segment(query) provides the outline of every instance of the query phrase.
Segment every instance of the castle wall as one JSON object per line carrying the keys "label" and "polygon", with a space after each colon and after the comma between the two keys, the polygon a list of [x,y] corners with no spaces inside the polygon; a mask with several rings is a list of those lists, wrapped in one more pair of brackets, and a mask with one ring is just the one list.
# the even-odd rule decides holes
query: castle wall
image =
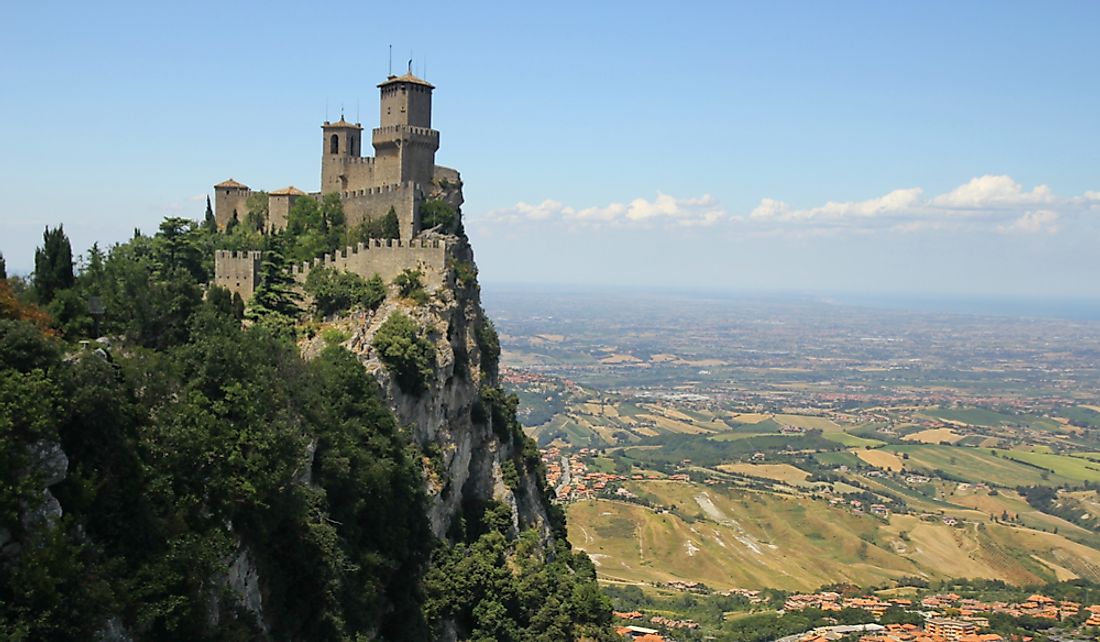
{"label": "castle wall", "polygon": [[215,274],[213,284],[240,295],[243,301],[247,304],[259,281],[261,258],[261,251],[238,251],[218,250],[215,253]]}
{"label": "castle wall", "polygon": [[214,210],[215,220],[219,229],[224,229],[232,218],[234,210],[236,210],[239,221],[243,221],[247,214],[246,200],[252,191],[233,188],[215,188]]}
{"label": "castle wall", "polygon": [[419,230],[419,206],[422,199],[422,193],[413,182],[401,183],[342,193],[344,211],[349,229],[354,228],[366,220],[378,218],[386,215],[391,207],[395,209],[399,221],[400,237],[405,240],[411,239]]}
{"label": "castle wall", "polygon": [[304,283],[310,270],[319,267],[331,268],[350,272],[367,279],[377,274],[388,284],[405,269],[419,269],[423,275],[422,279],[427,289],[436,289],[445,283],[447,276],[447,247],[446,242],[421,240],[411,242],[375,239],[317,259],[310,263],[292,266],[292,274],[297,282]]}
{"label": "castle wall", "polygon": [[396,156],[379,158],[369,157],[358,157],[330,156],[326,155],[322,161],[322,172],[321,193],[358,191],[401,182],[400,166]]}

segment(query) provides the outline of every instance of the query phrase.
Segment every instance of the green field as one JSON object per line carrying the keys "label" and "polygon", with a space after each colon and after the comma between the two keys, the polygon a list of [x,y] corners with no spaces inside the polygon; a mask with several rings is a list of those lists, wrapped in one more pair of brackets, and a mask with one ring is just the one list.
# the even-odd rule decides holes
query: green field
{"label": "green field", "polygon": [[825,439],[838,443],[846,447],[850,447],[861,448],[869,446],[873,448],[881,446],[886,443],[876,439],[870,439],[858,436],[845,432],[827,432],[823,434]]}
{"label": "green field", "polygon": [[989,449],[932,445],[890,445],[883,448],[902,457],[909,455],[904,462],[906,470],[931,472],[941,470],[952,476],[974,483],[984,482],[1000,486],[1013,488],[1022,485],[1041,485],[1054,486],[1064,484],[1077,484],[1079,480],[1056,473],[1048,473],[1028,464],[993,455]]}
{"label": "green field", "polygon": [[1100,482],[1100,463],[1095,463],[1083,458],[1045,453],[1014,450],[997,450],[1001,456],[1050,470],[1053,474],[1078,481]]}
{"label": "green field", "polygon": [[889,522],[804,498],[670,481],[630,483],[629,489],[657,504],[675,507],[672,512],[660,512],[635,504],[606,500],[576,502],[567,506],[570,541],[591,555],[601,580],[643,584],[687,580],[703,582],[713,588],[780,588],[788,590],[809,590],[839,581],[865,586],[885,582],[904,576],[998,578],[1018,585],[1056,578],[1051,565],[1085,577],[1100,580],[1100,552],[1057,535],[988,522],[953,528],[938,522],[923,522],[915,516],[894,515]]}

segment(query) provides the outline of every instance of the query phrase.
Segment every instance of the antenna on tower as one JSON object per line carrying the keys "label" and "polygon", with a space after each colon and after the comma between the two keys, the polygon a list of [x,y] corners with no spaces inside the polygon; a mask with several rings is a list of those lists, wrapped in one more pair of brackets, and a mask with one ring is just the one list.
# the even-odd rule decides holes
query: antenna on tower
{"label": "antenna on tower", "polygon": [[388,76],[392,77],[393,75],[392,64],[393,60],[392,53],[393,53],[392,48],[392,44],[389,44],[389,61]]}
{"label": "antenna on tower", "polygon": [[325,121],[327,122],[329,119],[329,103],[327,98],[326,97],[325,104]]}
{"label": "antenna on tower", "polygon": [[360,101],[357,97],[356,114],[356,122],[357,124],[361,122],[360,117]]}

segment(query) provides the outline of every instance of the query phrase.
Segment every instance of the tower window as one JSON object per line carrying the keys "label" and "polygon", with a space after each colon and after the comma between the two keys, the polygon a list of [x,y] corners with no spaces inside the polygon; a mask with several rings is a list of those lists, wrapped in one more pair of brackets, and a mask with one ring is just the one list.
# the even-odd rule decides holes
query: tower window
{"label": "tower window", "polygon": [[333,134],[330,140],[330,154],[338,154],[339,140],[338,135]]}

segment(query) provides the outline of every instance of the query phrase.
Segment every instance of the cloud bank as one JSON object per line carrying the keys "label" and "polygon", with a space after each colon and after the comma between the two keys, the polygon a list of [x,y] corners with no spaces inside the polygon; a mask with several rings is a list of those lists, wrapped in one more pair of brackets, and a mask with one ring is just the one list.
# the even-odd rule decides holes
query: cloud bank
{"label": "cloud bank", "polygon": [[1002,234],[1056,234],[1066,221],[1090,211],[1100,212],[1100,191],[1088,191],[1079,196],[1065,197],[1056,195],[1046,184],[1028,190],[1007,175],[986,175],[974,178],[947,192],[929,197],[921,187],[902,188],[874,198],[858,201],[830,201],[814,207],[798,208],[776,198],[765,197],[748,213],[730,212],[710,194],[695,198],[679,198],[659,192],[654,199],[637,198],[627,203],[618,202],[596,207],[576,208],[554,200],[546,200],[538,204],[518,203],[511,207],[492,211],[470,222],[484,225],[538,223],[557,223],[570,228],[615,227],[671,228],[712,227],[718,225],[739,226],[747,231],[764,234],[787,233],[811,235],[889,231],[903,233],[943,230],[977,229]]}

